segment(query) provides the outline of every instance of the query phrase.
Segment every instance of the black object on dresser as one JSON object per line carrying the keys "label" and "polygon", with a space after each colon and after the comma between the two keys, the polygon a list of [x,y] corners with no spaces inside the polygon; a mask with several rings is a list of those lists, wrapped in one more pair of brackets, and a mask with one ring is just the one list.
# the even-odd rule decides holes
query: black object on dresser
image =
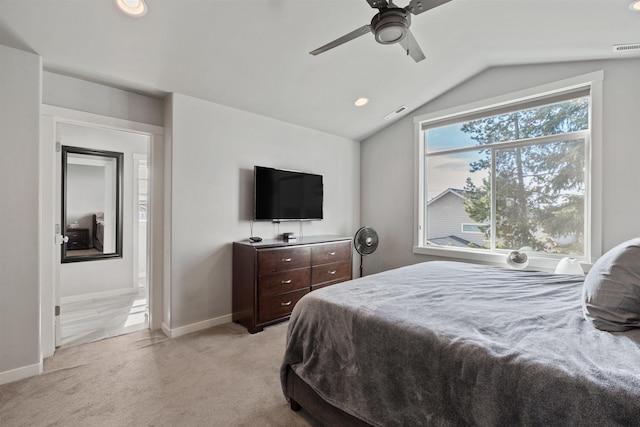
{"label": "black object on dresser", "polygon": [[72,250],[87,249],[91,248],[91,245],[89,233],[89,228],[68,228],[65,234],[69,239],[67,243],[67,250]]}
{"label": "black object on dresser", "polygon": [[233,242],[233,321],[244,325],[250,333],[261,332],[265,326],[288,319],[297,301],[310,291],[352,279],[352,254],[350,237],[326,236],[313,236],[293,241],[269,240],[254,243],[247,241]]}

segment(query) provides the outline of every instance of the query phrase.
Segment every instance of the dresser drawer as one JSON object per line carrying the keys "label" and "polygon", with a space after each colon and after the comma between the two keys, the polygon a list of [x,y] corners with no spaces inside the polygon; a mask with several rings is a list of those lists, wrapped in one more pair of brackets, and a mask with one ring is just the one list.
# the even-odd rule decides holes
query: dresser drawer
{"label": "dresser drawer", "polygon": [[67,250],[78,249],[87,249],[91,248],[89,234],[89,230],[84,228],[78,228],[76,229],[68,229],[65,234],[69,239],[67,243]]}
{"label": "dresser drawer", "polygon": [[302,290],[281,294],[260,300],[258,306],[258,322],[260,323],[267,322],[289,315],[295,305],[305,294],[309,293],[309,289],[307,288]]}
{"label": "dresser drawer", "polygon": [[310,264],[310,255],[311,249],[308,247],[298,247],[294,248],[289,248],[267,249],[258,251],[258,274],[264,274],[292,269],[308,267]]}
{"label": "dresser drawer", "polygon": [[291,270],[264,275],[258,276],[258,297],[262,299],[269,296],[309,287],[310,285],[310,267],[306,268]]}
{"label": "dresser drawer", "polygon": [[316,265],[336,262],[351,258],[351,241],[350,241],[318,245],[313,246],[311,255],[312,265]]}
{"label": "dresser drawer", "polygon": [[341,262],[321,265],[312,267],[312,285],[320,284],[324,282],[333,281],[343,278],[351,279],[351,260]]}

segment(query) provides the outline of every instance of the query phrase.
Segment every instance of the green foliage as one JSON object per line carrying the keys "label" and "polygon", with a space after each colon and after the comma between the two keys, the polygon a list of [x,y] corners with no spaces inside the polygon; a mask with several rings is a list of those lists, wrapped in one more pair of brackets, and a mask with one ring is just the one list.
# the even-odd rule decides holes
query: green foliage
{"label": "green foliage", "polygon": [[[588,99],[575,100],[472,121],[463,124],[461,130],[466,133],[481,146],[503,142],[516,141],[549,135],[559,135],[558,142],[532,145],[524,145],[504,149],[494,145],[496,164],[495,174],[496,190],[496,227],[495,234],[497,245],[504,248],[515,249],[528,246],[534,249],[558,252],[573,250],[583,241],[584,219],[584,145],[582,141],[566,141],[560,134],[588,128]],[[474,221],[481,223],[491,223],[491,175],[483,179],[481,186],[476,186],[469,176],[464,189],[466,199],[465,210]],[[480,160],[470,163],[470,173],[487,170],[491,172],[491,148],[480,148]],[[553,236],[571,237],[572,248],[559,248]],[[487,228],[484,233],[488,236],[492,231]]]}

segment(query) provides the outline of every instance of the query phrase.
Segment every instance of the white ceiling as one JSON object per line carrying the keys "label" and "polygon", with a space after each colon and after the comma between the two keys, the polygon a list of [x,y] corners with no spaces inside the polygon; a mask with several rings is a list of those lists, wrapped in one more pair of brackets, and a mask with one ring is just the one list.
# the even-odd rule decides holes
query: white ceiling
{"label": "white ceiling", "polygon": [[[177,92],[359,141],[390,124],[382,118],[401,105],[413,110],[488,67],[496,65],[551,62],[633,56],[638,53],[613,53],[612,44],[640,43],[640,14],[629,10],[630,0],[455,0],[413,18],[411,28],[427,59],[417,64],[397,46],[379,46],[369,34],[315,57],[308,52],[369,22],[376,11],[363,0],[148,0],[149,12],[142,18],[131,18],[118,11],[113,0],[0,0],[0,44],[40,54],[46,69],[151,94]],[[361,95],[372,99],[368,105],[358,108],[352,104]],[[409,1],[396,0],[402,8]]]}

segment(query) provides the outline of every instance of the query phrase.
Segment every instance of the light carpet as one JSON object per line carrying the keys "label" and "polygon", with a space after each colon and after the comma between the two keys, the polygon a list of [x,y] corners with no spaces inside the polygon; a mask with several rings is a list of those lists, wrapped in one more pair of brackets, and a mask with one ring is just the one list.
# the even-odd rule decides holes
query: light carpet
{"label": "light carpet", "polygon": [[263,332],[251,335],[241,326],[231,323],[169,340],[161,332],[145,330],[88,344],[58,349],[54,356],[45,360],[44,374],[0,386],[0,427],[32,426],[307,426],[317,424],[303,412],[292,412],[282,393],[279,378],[279,369],[284,351],[287,322],[266,328]]}

